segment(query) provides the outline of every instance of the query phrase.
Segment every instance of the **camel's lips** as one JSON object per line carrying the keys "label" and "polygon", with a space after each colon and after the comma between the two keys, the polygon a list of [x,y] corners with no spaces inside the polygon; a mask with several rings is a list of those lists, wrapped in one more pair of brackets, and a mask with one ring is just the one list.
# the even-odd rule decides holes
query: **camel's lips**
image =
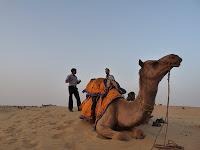
{"label": "camel's lips", "polygon": [[182,58],[178,58],[180,59],[175,63],[171,66],[173,67],[179,67],[182,61]]}

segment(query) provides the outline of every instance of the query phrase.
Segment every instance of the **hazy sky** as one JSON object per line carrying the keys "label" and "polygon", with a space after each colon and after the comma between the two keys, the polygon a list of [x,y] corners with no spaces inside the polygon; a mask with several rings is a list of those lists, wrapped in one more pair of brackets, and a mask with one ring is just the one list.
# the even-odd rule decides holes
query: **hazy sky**
{"label": "hazy sky", "polygon": [[[68,95],[67,86],[64,82],[72,67],[76,67],[78,71],[77,77],[83,81],[78,87],[82,98],[86,96],[81,93],[87,83],[91,78],[104,76],[104,68],[109,67],[116,79],[128,92],[133,91],[138,92],[138,60],[158,59],[167,54],[173,53],[178,55],[184,59],[180,68],[174,68],[171,73],[171,92],[170,103],[173,105],[179,105],[200,106],[200,44],[200,2],[197,0],[169,0],[165,1],[157,0],[140,0],[136,1],[132,0],[64,0],[31,0],[33,1],[21,0],[12,1],[6,0],[0,0],[0,105],[6,104],[11,105],[30,105],[53,104],[67,106],[68,100]],[[156,103],[166,103],[167,99],[167,79],[165,77],[160,84],[158,93],[156,99]]]}

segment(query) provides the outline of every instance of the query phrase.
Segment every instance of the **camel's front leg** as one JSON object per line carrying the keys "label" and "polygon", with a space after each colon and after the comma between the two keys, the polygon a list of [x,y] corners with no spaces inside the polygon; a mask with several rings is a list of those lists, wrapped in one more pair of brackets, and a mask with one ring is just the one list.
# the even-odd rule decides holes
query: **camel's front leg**
{"label": "camel's front leg", "polygon": [[114,110],[112,105],[110,105],[110,106],[100,120],[97,122],[96,127],[96,132],[100,135],[106,138],[122,140],[126,140],[126,141],[131,139],[131,137],[128,131],[118,132],[120,131],[115,131],[112,129],[115,125],[115,118],[116,120],[115,114],[115,110]]}
{"label": "camel's front leg", "polygon": [[110,127],[99,124],[96,125],[96,130],[98,134],[106,138],[115,139],[126,141],[130,140],[132,138],[129,133],[128,131],[123,131],[121,132],[112,130]]}
{"label": "camel's front leg", "polygon": [[135,138],[136,139],[144,139],[145,136],[142,130],[137,128],[132,128],[130,132],[131,137]]}

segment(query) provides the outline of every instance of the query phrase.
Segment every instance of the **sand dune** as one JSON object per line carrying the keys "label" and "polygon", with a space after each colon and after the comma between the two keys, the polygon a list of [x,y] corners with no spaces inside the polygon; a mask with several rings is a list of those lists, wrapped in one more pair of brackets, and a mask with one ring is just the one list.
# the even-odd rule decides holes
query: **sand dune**
{"label": "sand dune", "polygon": [[[141,140],[137,140],[133,139],[129,141],[108,140],[98,136],[90,124],[79,119],[80,112],[68,112],[67,107],[50,106],[52,107],[41,107],[43,108],[35,107],[27,107],[22,109],[11,107],[0,107],[0,150],[25,150],[29,149],[42,150],[68,150],[72,149],[79,150],[102,150],[100,149],[108,150],[112,149],[119,150],[125,149],[130,150],[149,150],[153,143],[155,137],[160,127],[151,127],[152,122],[155,118],[164,117],[166,106],[156,106],[153,113],[154,117],[150,120],[149,124],[140,126],[144,131],[146,135],[145,139]],[[181,107],[170,107],[169,114],[169,125],[168,138],[174,141],[178,144],[182,146],[187,150],[200,150],[200,108],[184,107],[184,109]],[[164,137],[164,133],[162,133],[158,140],[158,143],[163,141]]]}

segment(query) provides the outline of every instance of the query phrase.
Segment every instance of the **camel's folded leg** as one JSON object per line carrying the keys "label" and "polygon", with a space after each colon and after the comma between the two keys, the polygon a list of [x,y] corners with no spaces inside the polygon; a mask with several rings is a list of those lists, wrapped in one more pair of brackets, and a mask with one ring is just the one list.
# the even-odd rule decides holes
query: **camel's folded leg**
{"label": "camel's folded leg", "polygon": [[116,123],[114,122],[116,122],[115,117],[116,109],[114,104],[116,103],[112,103],[108,108],[107,110],[98,122],[97,121],[96,128],[96,132],[100,135],[106,138],[114,139],[125,140],[130,140],[131,138],[131,137],[127,131],[121,132],[112,130],[112,127],[114,127]]}
{"label": "camel's folded leg", "polygon": [[137,128],[132,128],[130,133],[131,137],[135,138],[136,139],[144,139],[145,136],[142,130]]}
{"label": "camel's folded leg", "polygon": [[127,141],[131,139],[130,133],[127,131],[125,131],[121,132],[112,130],[110,127],[99,124],[97,124],[96,127],[96,132],[100,135],[106,138],[113,139],[115,139]]}

